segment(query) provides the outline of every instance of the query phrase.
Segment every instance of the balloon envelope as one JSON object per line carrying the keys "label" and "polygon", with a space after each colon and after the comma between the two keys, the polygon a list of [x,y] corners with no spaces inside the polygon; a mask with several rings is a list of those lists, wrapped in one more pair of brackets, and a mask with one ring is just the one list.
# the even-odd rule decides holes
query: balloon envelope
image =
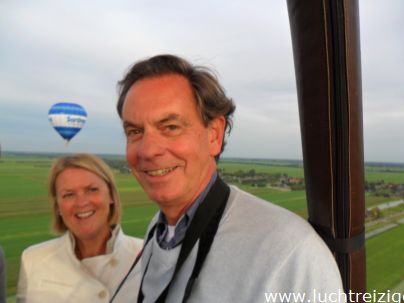
{"label": "balloon envelope", "polygon": [[87,119],[87,114],[84,108],[78,104],[72,103],[57,103],[52,106],[49,111],[48,116],[49,120],[54,128],[65,140],[70,141],[81,129],[84,125]]}

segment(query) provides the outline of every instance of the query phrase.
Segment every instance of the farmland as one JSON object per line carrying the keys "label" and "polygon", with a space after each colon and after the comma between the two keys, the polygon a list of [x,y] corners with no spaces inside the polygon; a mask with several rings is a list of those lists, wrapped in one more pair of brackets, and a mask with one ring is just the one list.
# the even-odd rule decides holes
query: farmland
{"label": "farmland", "polygon": [[[47,196],[46,183],[48,170],[53,156],[6,155],[0,161],[0,243],[6,253],[7,271],[7,292],[9,296],[15,294],[19,268],[19,261],[22,250],[30,245],[55,237],[50,231],[50,207]],[[404,264],[401,252],[404,248],[404,225],[400,226],[368,240],[366,245],[367,255],[368,289],[386,290],[392,288],[404,279]],[[143,238],[148,222],[157,210],[156,204],[151,203],[133,177],[127,173],[116,171],[115,174],[124,209],[122,222],[125,233]],[[280,205],[293,211],[304,217],[307,217],[305,190],[287,190],[269,187],[256,187],[243,184],[236,185],[264,199]],[[291,177],[303,178],[303,167],[297,163],[248,162],[224,161],[220,165],[220,170],[226,172],[247,171],[253,169],[258,173],[279,174],[286,174]],[[373,181],[378,180],[400,184],[404,184],[404,170],[372,166],[366,170],[366,178]],[[365,202],[369,207],[400,197],[376,197],[367,193]]]}
{"label": "farmland", "polygon": [[367,262],[368,272],[367,277],[368,289],[375,289],[379,290],[388,289],[393,289],[398,282],[404,280],[404,257],[403,253],[404,245],[404,225],[400,225],[400,226],[373,238],[367,240],[366,244],[367,256]]}

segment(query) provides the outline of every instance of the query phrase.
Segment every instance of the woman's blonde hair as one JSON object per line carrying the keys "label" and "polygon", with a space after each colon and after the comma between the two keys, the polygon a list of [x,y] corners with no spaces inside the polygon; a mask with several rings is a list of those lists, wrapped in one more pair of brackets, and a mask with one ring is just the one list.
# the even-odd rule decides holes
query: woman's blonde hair
{"label": "woman's blonde hair", "polygon": [[48,176],[48,192],[50,201],[52,204],[52,229],[55,233],[60,234],[64,233],[68,229],[59,213],[59,209],[57,201],[57,196],[56,181],[59,174],[68,168],[78,168],[86,170],[93,173],[105,181],[108,187],[111,198],[114,203],[110,204],[110,211],[108,221],[110,225],[118,224],[120,222],[121,214],[121,205],[120,198],[118,193],[114,176],[110,167],[101,159],[95,155],[85,154],[77,154],[73,155],[68,155],[57,158],[53,163]]}

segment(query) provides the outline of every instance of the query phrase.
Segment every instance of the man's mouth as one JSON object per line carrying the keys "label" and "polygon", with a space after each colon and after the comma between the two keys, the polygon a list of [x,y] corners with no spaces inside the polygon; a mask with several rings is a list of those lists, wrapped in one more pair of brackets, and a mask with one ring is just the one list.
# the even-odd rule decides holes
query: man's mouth
{"label": "man's mouth", "polygon": [[91,216],[95,213],[95,210],[90,210],[92,211],[89,211],[77,213],[76,214],[75,216],[79,219],[85,219]]}
{"label": "man's mouth", "polygon": [[152,176],[163,176],[173,171],[178,167],[176,166],[168,168],[167,168],[155,170],[151,170],[145,171],[146,174]]}

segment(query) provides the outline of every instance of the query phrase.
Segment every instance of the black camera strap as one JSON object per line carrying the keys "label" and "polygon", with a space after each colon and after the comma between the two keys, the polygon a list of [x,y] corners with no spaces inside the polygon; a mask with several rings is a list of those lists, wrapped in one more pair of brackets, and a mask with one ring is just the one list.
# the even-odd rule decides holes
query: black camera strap
{"label": "black camera strap", "polygon": [[[201,270],[204,262],[213,242],[216,233],[230,193],[230,189],[228,185],[223,182],[218,175],[216,180],[203,201],[197,210],[184,238],[176,265],[171,279],[156,301],[157,303],[161,303],[165,302],[167,296],[171,285],[179,271],[191,252],[195,244],[199,240],[198,251],[195,264],[191,275],[186,286],[184,296],[182,302],[186,302],[191,293],[193,285]],[[143,281],[149,265],[151,257],[150,255],[141,283],[138,298],[138,303],[143,302],[144,296],[142,291]],[[155,225],[150,231],[147,238],[147,243],[152,237],[155,230]]]}
{"label": "black camera strap", "polygon": [[133,270],[140,260],[143,253],[145,247],[150,240],[152,238],[155,227],[154,225],[152,229],[149,233],[148,236],[148,237],[145,243],[144,244],[142,249],[138,254],[127,273],[118,286],[110,300],[109,303],[112,303],[115,298]]}

